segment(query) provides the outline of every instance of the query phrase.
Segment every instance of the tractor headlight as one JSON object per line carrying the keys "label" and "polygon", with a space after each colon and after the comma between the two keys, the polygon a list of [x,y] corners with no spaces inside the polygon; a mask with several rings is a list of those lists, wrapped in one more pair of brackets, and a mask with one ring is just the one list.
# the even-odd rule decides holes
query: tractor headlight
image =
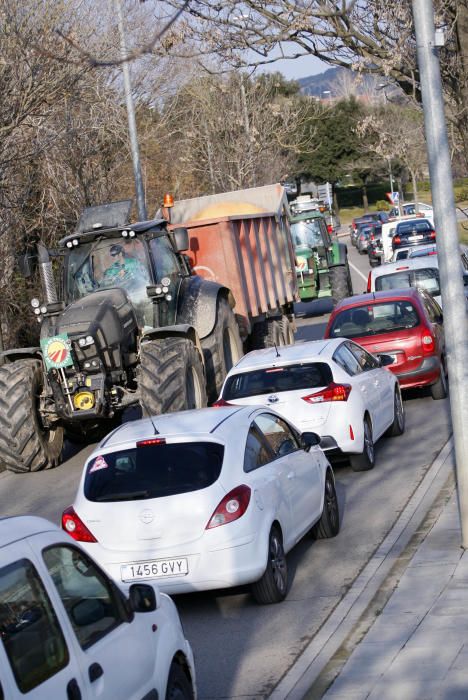
{"label": "tractor headlight", "polygon": [[40,300],[36,298],[32,298],[30,303],[31,303],[32,308],[35,309],[40,307]]}

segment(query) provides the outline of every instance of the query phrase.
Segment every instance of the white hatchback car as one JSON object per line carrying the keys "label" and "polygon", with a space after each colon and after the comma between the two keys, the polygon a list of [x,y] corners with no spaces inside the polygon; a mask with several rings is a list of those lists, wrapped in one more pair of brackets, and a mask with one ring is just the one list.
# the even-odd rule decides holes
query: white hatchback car
{"label": "white hatchback car", "polygon": [[218,404],[262,404],[273,407],[279,413],[291,421],[302,431],[316,431],[321,437],[320,445],[328,454],[348,454],[353,470],[360,471],[372,468],[375,462],[374,444],[386,431],[395,436],[404,431],[404,413],[398,381],[393,374],[382,366],[386,360],[384,356],[377,358],[352,341],[340,338],[307,342],[290,346],[253,351],[244,356],[229,372],[222,388]]}
{"label": "white hatchback car", "polygon": [[0,665],[1,675],[0,697],[8,699],[51,700],[66,698],[73,700],[98,698],[102,700],[138,700],[145,698],[192,700],[196,697],[195,676],[192,650],[184,635],[174,602],[151,584],[138,584],[125,588],[110,579],[79,545],[55,525],[41,518],[29,516],[0,519]]}
{"label": "white hatchback car", "polygon": [[438,259],[438,255],[428,255],[428,256],[409,258],[375,268],[370,271],[368,277],[367,292],[382,291],[412,287],[417,287],[426,290],[442,307]]}
{"label": "white hatchback car", "polygon": [[318,444],[320,438],[314,434],[301,435],[273,411],[248,407],[202,409],[158,416],[125,424],[105,438],[87,461],[73,507],[65,511],[62,520],[63,527],[85,547],[115,579],[125,582],[155,580],[162,590],[174,594],[251,584],[254,597],[259,603],[277,603],[285,598],[288,587],[286,554],[310,529],[317,537],[332,537],[339,532],[339,518],[333,471]]}

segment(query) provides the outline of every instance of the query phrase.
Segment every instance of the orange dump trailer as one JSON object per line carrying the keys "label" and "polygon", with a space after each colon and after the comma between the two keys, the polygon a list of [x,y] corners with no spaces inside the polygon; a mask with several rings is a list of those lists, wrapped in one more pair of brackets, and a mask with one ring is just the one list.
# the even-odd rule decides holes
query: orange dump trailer
{"label": "orange dump trailer", "polygon": [[293,302],[299,299],[296,281],[294,252],[289,227],[289,212],[286,195],[283,186],[278,184],[177,201],[171,211],[171,228],[186,227],[189,233],[189,248],[187,252],[194,272],[206,279],[221,283],[230,289],[235,301],[234,310],[242,339],[249,349],[293,342],[294,320]]}

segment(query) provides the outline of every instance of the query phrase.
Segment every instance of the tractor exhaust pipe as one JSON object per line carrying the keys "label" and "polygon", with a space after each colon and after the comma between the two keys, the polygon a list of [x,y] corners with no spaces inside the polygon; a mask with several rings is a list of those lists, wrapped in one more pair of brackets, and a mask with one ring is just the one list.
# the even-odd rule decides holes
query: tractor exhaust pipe
{"label": "tractor exhaust pipe", "polygon": [[46,304],[56,304],[58,300],[51,260],[47,248],[42,243],[38,243],[37,246],[39,265],[40,275],[42,284],[46,299]]}

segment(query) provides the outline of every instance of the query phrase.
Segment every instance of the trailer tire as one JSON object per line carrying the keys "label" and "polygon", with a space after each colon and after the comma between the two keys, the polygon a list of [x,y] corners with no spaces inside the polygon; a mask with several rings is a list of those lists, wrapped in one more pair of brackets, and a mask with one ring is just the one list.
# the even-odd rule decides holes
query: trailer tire
{"label": "trailer tire", "polygon": [[342,265],[330,268],[329,273],[330,277],[331,295],[334,306],[340,301],[348,296],[349,290],[349,269],[348,265]]}
{"label": "trailer tire", "polygon": [[285,314],[281,319],[280,323],[283,340],[283,345],[291,345],[295,343],[294,334],[292,329],[292,325],[288,317]]}
{"label": "trailer tire", "polygon": [[187,338],[174,336],[155,340],[142,344],[140,353],[141,361],[139,376],[140,403],[144,416],[161,414],[171,412],[205,407],[207,403],[203,364],[196,346]]}
{"label": "trailer tire", "polygon": [[5,365],[0,368],[0,464],[10,471],[17,473],[33,472],[58,466],[63,446],[63,427],[57,427],[53,430],[44,428],[37,409],[37,401],[43,387],[43,371],[42,364],[39,360],[25,359]]}
{"label": "trailer tire", "polygon": [[201,341],[205,362],[206,378],[208,401],[212,404],[218,397],[226,375],[232,367],[243,355],[242,343],[234,313],[226,298],[221,296],[217,301],[217,310],[215,327],[211,333]]}
{"label": "trailer tire", "polygon": [[277,347],[287,344],[285,343],[283,331],[283,317],[279,318],[269,318],[263,321],[255,323],[253,328],[251,345],[253,350],[259,349],[263,349],[276,346]]}

